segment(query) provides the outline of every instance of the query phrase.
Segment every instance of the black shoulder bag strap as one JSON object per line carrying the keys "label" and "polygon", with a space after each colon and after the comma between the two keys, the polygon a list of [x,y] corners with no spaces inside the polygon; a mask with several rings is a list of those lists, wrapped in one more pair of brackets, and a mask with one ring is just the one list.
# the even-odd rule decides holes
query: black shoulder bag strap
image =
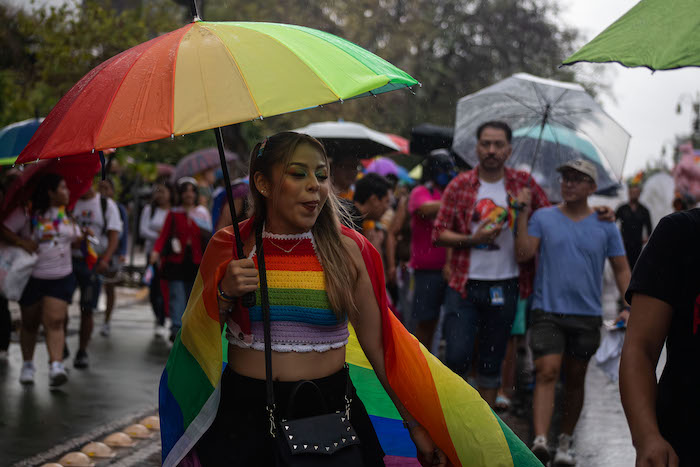
{"label": "black shoulder bag strap", "polygon": [[103,219],[103,226],[101,234],[102,236],[106,236],[107,230],[108,221],[107,220],[107,199],[101,195],[100,196],[100,200],[101,208]]}
{"label": "black shoulder bag strap", "polygon": [[272,357],[271,338],[271,327],[270,308],[266,276],[266,271],[263,250],[262,233],[263,225],[260,221],[256,227],[255,239],[256,237],[256,254],[258,261],[258,267],[260,284],[261,302],[263,318],[264,343],[265,359],[266,383],[266,410],[268,414],[270,426],[270,433],[273,438],[276,436],[275,417],[276,406],[275,403],[271,364]]}

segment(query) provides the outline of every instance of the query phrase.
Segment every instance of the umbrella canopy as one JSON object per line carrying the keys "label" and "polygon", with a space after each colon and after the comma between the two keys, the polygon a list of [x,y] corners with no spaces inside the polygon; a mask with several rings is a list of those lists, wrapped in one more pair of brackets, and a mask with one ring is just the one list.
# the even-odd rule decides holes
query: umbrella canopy
{"label": "umbrella canopy", "polygon": [[376,173],[383,176],[393,175],[399,180],[405,183],[414,183],[415,181],[409,174],[408,170],[398,164],[392,159],[385,157],[375,157],[374,159],[370,160],[366,166],[365,171],[367,173]]}
{"label": "umbrella canopy", "polygon": [[173,165],[164,163],[156,163],[156,168],[157,176],[161,177],[171,177],[174,173],[175,172],[175,168]]}
{"label": "umbrella canopy", "polygon": [[43,120],[43,118],[34,118],[10,124],[0,130],[0,165],[10,165],[14,164],[17,157],[27,144]]}
{"label": "umbrella canopy", "polygon": [[636,5],[591,41],[563,62],[564,66],[580,62],[617,62],[628,67],[646,67],[652,70],[667,70],[690,66],[700,66],[700,3],[696,0],[643,0]]}
{"label": "umbrella canopy", "polygon": [[293,131],[310,135],[322,141],[329,156],[333,159],[344,157],[370,158],[380,154],[384,154],[392,152],[401,152],[400,146],[388,135],[369,128],[359,123],[340,121],[330,121],[326,122],[313,123]]}
{"label": "umbrella canopy", "polygon": [[371,173],[376,173],[383,176],[392,175],[398,177],[399,173],[399,166],[392,160],[387,158],[381,157],[373,158],[366,168],[366,172]]}
{"label": "umbrella canopy", "polygon": [[426,156],[433,150],[437,149],[448,148],[452,147],[454,132],[454,128],[440,126],[428,123],[423,123],[411,129],[410,153]]}
{"label": "umbrella canopy", "polygon": [[521,128],[514,131],[512,144],[513,150],[508,162],[510,166],[530,172],[538,183],[545,191],[550,201],[557,202],[561,200],[559,173],[555,170],[567,161],[575,159],[587,159],[595,164],[598,175],[598,193],[618,188],[619,184],[605,167],[601,155],[598,150],[587,138],[567,128],[547,123],[540,138],[540,128]]}
{"label": "umbrella canopy", "polygon": [[399,148],[399,152],[405,154],[410,154],[410,144],[409,140],[398,135],[388,133],[386,134]]}
{"label": "umbrella canopy", "polygon": [[25,204],[31,197],[42,175],[49,173],[57,173],[63,177],[70,192],[68,208],[70,211],[78,199],[87,192],[100,168],[99,159],[93,155],[88,153],[67,158],[43,161],[33,164],[26,165],[20,176],[11,183],[4,198],[0,212],[0,217],[4,219],[8,215],[18,206]]}
{"label": "umbrella canopy", "polygon": [[[520,148],[528,159],[530,169],[534,171],[558,166],[565,154],[564,147],[571,148],[566,154],[580,154],[594,161],[601,167],[611,171],[615,178],[621,179],[630,136],[622,127],[609,116],[580,85],[539,78],[528,74],[519,73],[461,99],[458,103],[453,148],[456,153],[470,165],[475,166],[478,162],[475,150],[477,128],[484,122],[498,120],[508,123],[516,132],[520,130],[531,141],[536,133],[535,145]],[[511,167],[523,168],[517,157],[511,157],[507,163]],[[554,146],[554,150],[549,149],[550,144]]]}
{"label": "umbrella canopy", "polygon": [[18,159],[19,163],[145,142],[304,109],[347,99],[405,88],[418,84],[411,76],[375,55],[343,39],[321,31],[293,25],[266,23],[196,21],[181,28],[129,49],[99,65],[79,81],[54,107]]}
{"label": "umbrella canopy", "polygon": [[[218,148],[212,147],[196,151],[186,156],[178,162],[172,175],[170,180],[175,181],[182,177],[195,175],[201,173],[219,166],[220,162]],[[234,153],[225,150],[225,158],[227,162],[238,160],[238,156]]]}

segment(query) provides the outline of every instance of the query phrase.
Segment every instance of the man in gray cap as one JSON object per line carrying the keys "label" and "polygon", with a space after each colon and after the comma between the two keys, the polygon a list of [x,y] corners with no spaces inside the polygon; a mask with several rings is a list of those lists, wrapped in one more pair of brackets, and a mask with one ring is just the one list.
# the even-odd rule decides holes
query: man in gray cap
{"label": "man in gray cap", "polygon": [[[528,221],[528,215],[518,216],[515,243],[517,261],[525,261],[539,254],[536,274],[531,317],[530,340],[536,367],[536,382],[533,399],[533,421],[535,436],[532,450],[545,465],[550,456],[546,437],[549,431],[554,403],[555,388],[562,366],[565,372],[564,411],[558,445],[554,460],[554,465],[575,465],[572,444],[572,434],[580,414],[584,398],[584,381],[588,361],[598,348],[602,318],[601,296],[602,280],[605,258],[610,260],[621,296],[625,294],[631,276],[620,233],[614,223],[602,221],[588,203],[588,199],[596,190],[597,170],[594,164],[586,160],[571,160],[557,169],[561,174],[562,205],[536,210]],[[522,190],[518,198],[526,213],[530,207],[528,190]],[[627,321],[629,307],[625,305],[617,321]]]}

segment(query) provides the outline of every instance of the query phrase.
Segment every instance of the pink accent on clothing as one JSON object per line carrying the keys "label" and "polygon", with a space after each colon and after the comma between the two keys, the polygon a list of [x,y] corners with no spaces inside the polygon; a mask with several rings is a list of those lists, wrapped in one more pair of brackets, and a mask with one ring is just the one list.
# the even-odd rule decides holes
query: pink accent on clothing
{"label": "pink accent on clothing", "polygon": [[433,246],[431,236],[433,228],[433,219],[421,217],[417,211],[424,203],[434,201],[440,201],[442,197],[442,190],[435,186],[432,191],[422,184],[412,190],[410,196],[408,206],[408,210],[411,215],[411,257],[410,264],[414,269],[425,270],[441,270],[445,264],[446,258],[446,248]]}

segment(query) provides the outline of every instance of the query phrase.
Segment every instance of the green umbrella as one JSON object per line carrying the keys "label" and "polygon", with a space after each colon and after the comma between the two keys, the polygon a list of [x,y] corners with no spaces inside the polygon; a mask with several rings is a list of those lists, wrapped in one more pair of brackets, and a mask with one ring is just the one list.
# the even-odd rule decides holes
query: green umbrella
{"label": "green umbrella", "polygon": [[628,67],[646,67],[652,70],[666,70],[692,66],[700,66],[700,0],[642,0],[614,23],[578,51],[564,61],[563,65],[571,65],[578,62],[617,62]]}

